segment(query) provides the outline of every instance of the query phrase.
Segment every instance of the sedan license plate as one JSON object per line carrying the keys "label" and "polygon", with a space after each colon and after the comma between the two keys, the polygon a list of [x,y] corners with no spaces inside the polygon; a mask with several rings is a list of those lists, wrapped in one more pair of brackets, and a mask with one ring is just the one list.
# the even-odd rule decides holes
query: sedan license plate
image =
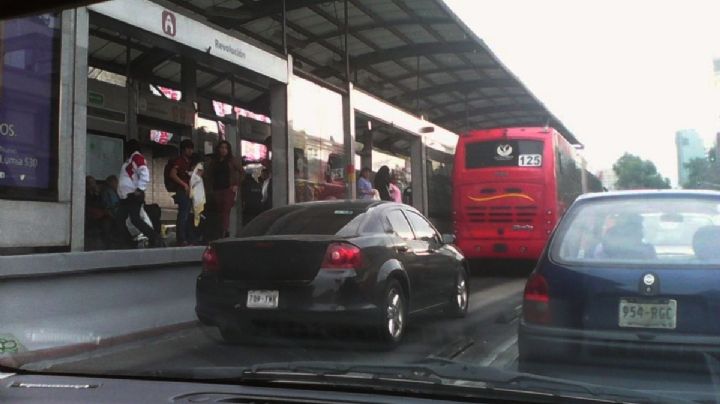
{"label": "sedan license plate", "polygon": [[619,308],[619,327],[626,327],[648,328],[665,329],[676,329],[677,301],[672,299],[666,300],[625,299],[620,299]]}
{"label": "sedan license plate", "polygon": [[249,290],[247,296],[247,302],[246,304],[247,308],[252,308],[273,309],[278,307],[279,291],[275,290]]}

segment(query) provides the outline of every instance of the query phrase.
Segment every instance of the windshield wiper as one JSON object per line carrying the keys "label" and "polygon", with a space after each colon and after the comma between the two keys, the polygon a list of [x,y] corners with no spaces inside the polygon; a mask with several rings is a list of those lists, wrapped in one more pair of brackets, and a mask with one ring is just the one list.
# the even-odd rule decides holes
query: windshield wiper
{"label": "windshield wiper", "polygon": [[692,402],[675,397],[669,397],[649,392],[616,387],[609,387],[562,379],[509,371],[490,367],[475,366],[440,358],[430,358],[417,364],[401,365],[382,365],[319,361],[304,361],[268,363],[245,367],[211,367],[190,369],[190,376],[188,370],[166,371],[154,374],[161,377],[174,373],[199,379],[227,383],[296,383],[321,384],[339,387],[362,387],[377,390],[409,391],[416,393],[437,393],[511,400],[556,401],[560,399],[586,400],[592,402],[644,402],[663,403]]}
{"label": "windshield wiper", "polygon": [[629,400],[654,403],[663,402],[673,403],[682,402],[692,403],[694,401],[676,397],[671,397],[647,391],[641,391],[620,387],[605,386],[566,379],[519,372],[484,366],[475,366],[465,363],[439,357],[429,357],[417,363],[424,365],[437,364],[433,369],[441,376],[452,379],[459,380],[481,381],[486,384],[488,389],[497,390],[516,390],[555,394],[559,392],[561,396],[569,397],[573,394],[586,394],[596,398],[607,400],[618,400],[618,402],[625,402]]}

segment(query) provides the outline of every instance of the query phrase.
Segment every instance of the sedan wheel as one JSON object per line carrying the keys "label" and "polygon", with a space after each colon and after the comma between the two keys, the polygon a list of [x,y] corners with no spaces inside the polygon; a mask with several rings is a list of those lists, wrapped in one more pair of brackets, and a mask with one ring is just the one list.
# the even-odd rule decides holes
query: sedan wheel
{"label": "sedan wheel", "polygon": [[394,280],[390,280],[386,289],[384,306],[382,312],[384,319],[380,331],[382,339],[393,345],[399,343],[403,336],[406,326],[406,318],[407,314],[405,297],[402,288],[398,282]]}
{"label": "sedan wheel", "polygon": [[467,277],[464,270],[460,270],[457,275],[456,282],[452,297],[451,297],[446,311],[451,316],[460,318],[465,316],[467,312],[469,301],[469,295]]}

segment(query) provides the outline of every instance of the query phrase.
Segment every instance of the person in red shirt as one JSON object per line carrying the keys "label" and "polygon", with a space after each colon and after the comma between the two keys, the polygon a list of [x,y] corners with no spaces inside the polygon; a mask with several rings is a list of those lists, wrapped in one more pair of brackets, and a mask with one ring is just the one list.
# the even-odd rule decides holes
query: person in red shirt
{"label": "person in red shirt", "polygon": [[194,145],[191,140],[185,139],[180,144],[180,156],[173,161],[173,165],[169,173],[171,180],[178,184],[178,190],[173,197],[174,201],[178,206],[178,212],[176,224],[177,246],[185,246],[194,242],[190,219],[190,215],[192,207],[192,202],[190,198],[190,173],[192,169],[192,158],[194,151]]}

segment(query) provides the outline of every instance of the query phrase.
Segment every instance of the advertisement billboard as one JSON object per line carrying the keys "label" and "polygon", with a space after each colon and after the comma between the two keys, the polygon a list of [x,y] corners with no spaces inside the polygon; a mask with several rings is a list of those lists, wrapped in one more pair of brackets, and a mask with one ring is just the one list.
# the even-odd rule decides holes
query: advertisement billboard
{"label": "advertisement billboard", "polygon": [[59,81],[60,25],[59,14],[44,15],[12,19],[0,22],[0,54],[2,58],[0,65],[0,198],[52,200],[57,198],[58,114]]}

